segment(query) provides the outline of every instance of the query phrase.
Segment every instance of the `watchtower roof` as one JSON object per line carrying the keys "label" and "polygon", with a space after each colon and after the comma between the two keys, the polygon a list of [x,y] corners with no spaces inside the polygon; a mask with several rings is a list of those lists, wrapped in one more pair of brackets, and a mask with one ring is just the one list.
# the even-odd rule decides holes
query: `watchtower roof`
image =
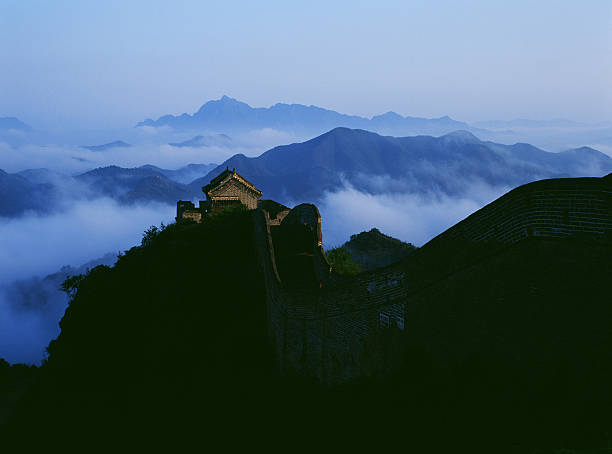
{"label": "watchtower roof", "polygon": [[259,197],[262,197],[262,192],[256,189],[254,185],[236,172],[235,168],[231,170],[227,168],[216,177],[211,180],[209,184],[203,187],[202,190],[205,194],[207,194],[217,188],[224,185],[232,179],[237,181]]}

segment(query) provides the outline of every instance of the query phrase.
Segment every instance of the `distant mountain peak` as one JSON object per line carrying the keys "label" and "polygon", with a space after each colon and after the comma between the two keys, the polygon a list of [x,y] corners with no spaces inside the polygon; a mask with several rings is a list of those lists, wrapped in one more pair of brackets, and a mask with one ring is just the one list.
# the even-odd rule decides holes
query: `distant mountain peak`
{"label": "distant mountain peak", "polygon": [[226,95],[224,95],[215,102],[217,102],[227,104],[234,104],[249,105],[245,103],[234,98],[230,97]]}
{"label": "distant mountain peak", "polygon": [[318,135],[337,126],[344,126],[354,129],[364,129],[395,136],[408,135],[416,133],[436,135],[459,129],[470,129],[468,124],[456,121],[447,116],[440,118],[405,117],[392,111],[369,118],[341,113],[313,105],[277,103],[269,107],[252,107],[248,104],[225,95],[220,98],[206,102],[194,114],[164,115],[155,120],[146,119],[135,126],[151,126],[155,127],[166,126],[179,131],[207,131],[224,132],[245,131],[270,128],[312,135]]}
{"label": "distant mountain peak", "polygon": [[[225,95],[222,96],[222,97],[216,100],[211,100],[202,105],[196,113],[192,115],[185,114],[181,115],[185,120],[190,121],[200,117],[204,117],[208,114],[212,113],[216,115],[220,111],[233,111],[240,108],[243,111],[250,111],[254,109],[247,104]],[[174,120],[179,117],[173,117]]]}
{"label": "distant mountain peak", "polygon": [[475,143],[482,142],[475,135],[468,131],[464,130],[457,130],[440,137],[448,141],[453,141],[467,143]]}
{"label": "distant mountain peak", "polygon": [[386,120],[390,119],[395,120],[402,120],[405,118],[404,117],[397,113],[393,111],[388,111],[388,112],[378,115],[372,117],[372,120],[378,119],[379,120],[386,119]]}
{"label": "distant mountain peak", "polygon": [[316,140],[321,138],[334,137],[341,138],[339,137],[362,136],[366,135],[373,136],[381,136],[374,132],[362,129],[340,126],[332,129],[329,131],[319,136],[310,140]]}
{"label": "distant mountain peak", "polygon": [[340,126],[332,129],[323,135],[333,135],[344,134],[349,133],[354,131],[358,131],[358,129],[349,128],[349,127]]}

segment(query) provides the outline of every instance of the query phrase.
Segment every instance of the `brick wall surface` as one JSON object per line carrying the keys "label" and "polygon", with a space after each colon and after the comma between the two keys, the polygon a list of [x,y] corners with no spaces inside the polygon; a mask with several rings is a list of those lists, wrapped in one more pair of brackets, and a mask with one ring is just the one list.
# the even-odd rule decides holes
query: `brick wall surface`
{"label": "brick wall surface", "polygon": [[433,242],[455,239],[465,239],[475,241],[495,240],[505,242],[515,242],[530,236],[551,237],[563,237],[578,233],[593,234],[602,234],[612,231],[612,185],[601,178],[569,178],[561,179],[545,180],[527,184],[511,191],[436,237]]}

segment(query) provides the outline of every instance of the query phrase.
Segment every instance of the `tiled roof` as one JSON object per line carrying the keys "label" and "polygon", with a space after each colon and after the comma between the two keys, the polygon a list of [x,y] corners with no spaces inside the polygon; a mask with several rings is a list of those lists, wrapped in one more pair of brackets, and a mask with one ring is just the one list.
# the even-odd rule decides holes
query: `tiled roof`
{"label": "tiled roof", "polygon": [[203,192],[207,194],[211,191],[223,185],[227,182],[233,179],[239,182],[249,189],[254,192],[260,196],[262,195],[261,191],[255,188],[253,184],[237,173],[234,169],[230,171],[228,167],[216,177],[212,179],[210,183],[202,188]]}

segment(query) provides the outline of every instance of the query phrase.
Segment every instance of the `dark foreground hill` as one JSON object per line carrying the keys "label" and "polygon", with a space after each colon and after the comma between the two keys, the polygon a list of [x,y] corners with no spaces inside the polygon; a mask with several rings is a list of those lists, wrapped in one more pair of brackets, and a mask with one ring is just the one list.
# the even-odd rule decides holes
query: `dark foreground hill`
{"label": "dark foreground hill", "polygon": [[134,248],[121,257],[113,268],[102,266],[93,269],[80,285],[61,322],[61,335],[49,345],[49,359],[41,369],[39,384],[20,408],[15,420],[17,425],[45,424],[59,417],[65,423],[76,423],[85,415],[93,417],[97,424],[108,424],[111,418],[123,415],[122,421],[142,421],[151,412],[168,423],[175,417],[222,418],[220,412],[246,411],[263,403],[258,394],[264,390],[272,369],[266,346],[265,313],[262,282],[255,262],[249,213],[240,212],[221,216],[203,226],[171,226],[158,236],[149,235],[146,247]]}
{"label": "dark foreground hill", "polygon": [[598,448],[606,445],[612,405],[612,332],[612,310],[608,291],[612,246],[609,238],[528,239],[512,246],[461,243],[431,250],[426,246],[407,256],[404,267],[424,284],[417,303],[408,308],[404,332],[391,327],[370,341],[380,356],[392,354],[390,347],[400,351],[401,364],[350,384],[327,387],[296,376],[278,376],[273,351],[268,343],[264,285],[253,242],[252,214],[240,210],[217,214],[201,225],[172,225],[160,233],[150,229],[142,244],[126,253],[113,268],[99,266],[67,290],[77,291],[61,323],[62,334],[49,345],[49,359],[39,371],[37,383],[19,404],[8,426],[14,431],[36,427],[126,426],[162,427],[166,430],[188,423],[198,427],[197,438],[211,440],[246,430],[316,439],[325,434],[350,443],[362,437],[380,439],[414,449],[445,443],[455,448],[464,444],[487,447],[490,452],[534,452],[539,448]]}

